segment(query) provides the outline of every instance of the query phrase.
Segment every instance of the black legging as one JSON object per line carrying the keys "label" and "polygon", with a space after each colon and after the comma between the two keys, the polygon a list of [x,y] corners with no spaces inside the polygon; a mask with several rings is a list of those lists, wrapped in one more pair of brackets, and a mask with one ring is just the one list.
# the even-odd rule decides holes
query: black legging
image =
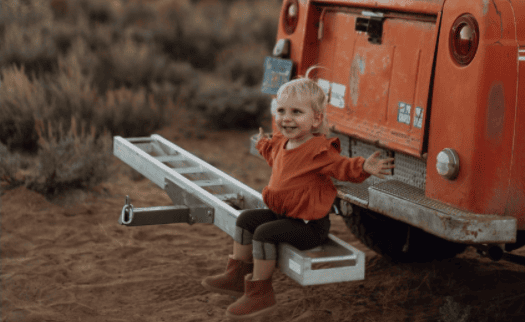
{"label": "black legging", "polygon": [[253,243],[253,252],[254,258],[271,260],[277,258],[277,252],[276,247],[278,243],[286,242],[300,250],[305,250],[314,248],[324,243],[328,236],[330,228],[329,214],[318,220],[312,220],[306,223],[301,219],[291,218],[276,214],[268,209],[252,209],[243,211],[236,221],[236,231],[234,240],[243,245],[248,245]]}

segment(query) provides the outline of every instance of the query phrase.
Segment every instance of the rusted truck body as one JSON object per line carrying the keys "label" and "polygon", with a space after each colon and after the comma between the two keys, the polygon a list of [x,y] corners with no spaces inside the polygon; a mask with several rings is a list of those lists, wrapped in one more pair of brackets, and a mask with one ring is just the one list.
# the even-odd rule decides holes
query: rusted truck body
{"label": "rusted truck body", "polygon": [[[273,55],[266,59],[262,91],[273,95],[282,83],[304,73],[311,65],[320,65],[314,76],[330,98],[326,113],[332,134],[340,138],[345,156],[367,156],[377,150],[395,158],[395,170],[386,179],[370,178],[362,184],[335,182],[339,192],[336,204],[350,227],[369,222],[364,227],[352,227],[353,231],[364,241],[380,250],[385,248],[369,238],[386,233],[387,238],[399,239],[398,250],[389,253],[392,258],[400,257],[423,240],[436,244],[439,249],[455,247],[452,256],[462,250],[458,245],[485,245],[492,249],[512,250],[525,244],[525,153],[525,73],[525,1],[451,0],[380,1],[364,0],[284,0]],[[384,228],[374,228],[374,219],[382,220]]]}

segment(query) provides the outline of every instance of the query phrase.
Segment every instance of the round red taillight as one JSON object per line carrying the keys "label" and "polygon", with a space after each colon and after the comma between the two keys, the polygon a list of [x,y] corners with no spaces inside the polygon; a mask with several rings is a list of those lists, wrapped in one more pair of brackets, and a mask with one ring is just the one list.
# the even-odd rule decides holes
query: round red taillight
{"label": "round red taillight", "polygon": [[292,34],[295,30],[298,22],[298,13],[299,15],[298,9],[299,9],[297,0],[287,0],[285,1],[283,18],[282,24],[286,33],[288,34]]}
{"label": "round red taillight", "polygon": [[479,30],[477,22],[471,14],[463,14],[455,20],[450,32],[449,39],[449,43],[451,55],[459,65],[464,66],[468,65],[473,59],[477,50],[479,42]]}

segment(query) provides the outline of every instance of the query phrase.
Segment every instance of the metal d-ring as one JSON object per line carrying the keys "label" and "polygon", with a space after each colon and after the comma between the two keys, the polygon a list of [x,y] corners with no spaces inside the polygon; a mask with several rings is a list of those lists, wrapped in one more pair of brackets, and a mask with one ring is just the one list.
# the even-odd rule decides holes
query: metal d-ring
{"label": "metal d-ring", "polygon": [[[126,199],[126,204],[123,206],[121,214],[121,222],[126,225],[130,224],[132,222],[133,218],[133,206],[129,201],[129,197],[127,194]],[[126,213],[129,213],[129,220],[126,220]]]}

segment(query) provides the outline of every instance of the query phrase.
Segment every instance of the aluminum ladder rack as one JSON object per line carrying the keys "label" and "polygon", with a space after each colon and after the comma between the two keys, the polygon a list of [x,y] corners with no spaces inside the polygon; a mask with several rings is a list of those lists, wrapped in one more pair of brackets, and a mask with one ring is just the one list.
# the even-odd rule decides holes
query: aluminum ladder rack
{"label": "aluminum ladder rack", "polygon": [[[178,223],[212,223],[228,234],[233,237],[237,218],[244,209],[267,208],[260,193],[233,178],[157,134],[149,137],[125,138],[115,135],[113,145],[114,155],[156,184],[165,190],[175,206],[161,207],[133,208],[127,197],[118,221],[121,225],[132,226]],[[305,251],[301,251],[286,243],[278,244],[278,266],[282,272],[303,286],[360,280],[364,280],[364,271],[365,257],[364,253],[331,234],[327,242],[319,247]]]}

